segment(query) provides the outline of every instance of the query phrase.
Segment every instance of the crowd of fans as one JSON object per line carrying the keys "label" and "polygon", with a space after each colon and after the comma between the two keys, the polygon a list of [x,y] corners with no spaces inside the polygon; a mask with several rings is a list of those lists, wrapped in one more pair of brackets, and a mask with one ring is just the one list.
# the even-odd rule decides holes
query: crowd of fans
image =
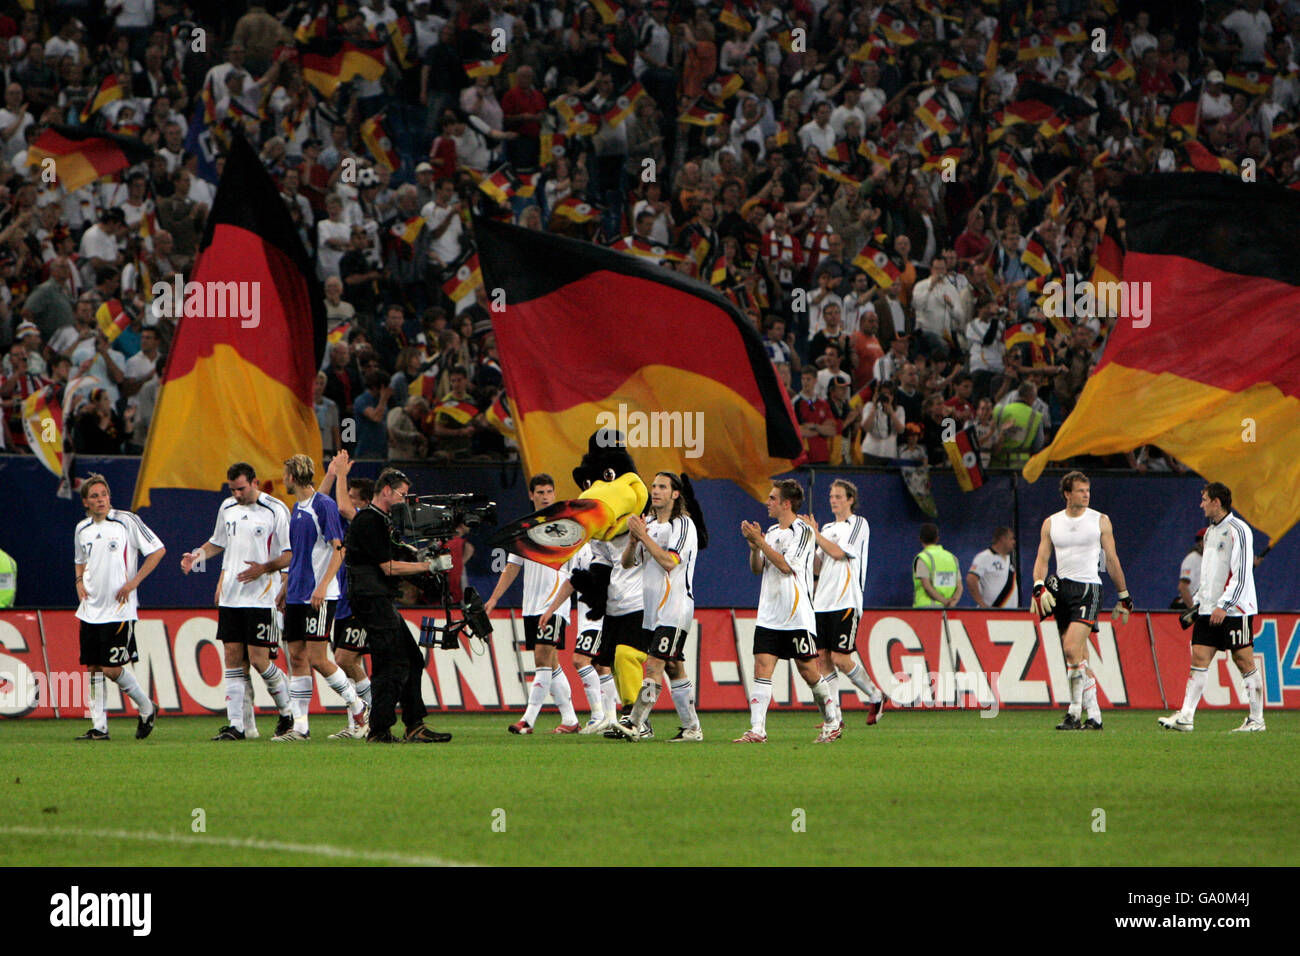
{"label": "crowd of fans", "polygon": [[[231,3],[116,0],[38,4],[0,17],[0,168],[0,328],[8,450],[23,451],[22,400],[53,382],[78,452],[141,452],[174,322],[150,310],[150,281],[187,273],[198,249],[227,138],[238,125],[262,155],[324,283],[331,341],[316,387],[323,446],[365,458],[498,458],[510,455],[487,289],[469,282],[474,212],[612,246],[711,283],[755,323],[795,408],[811,463],[882,463],[921,456],[942,467],[954,427],[967,430],[985,466],[1018,466],[1048,441],[1072,409],[1118,317],[1045,315],[1041,296],[1047,280],[1092,280],[1105,235],[1122,235],[1124,219],[1112,192],[1129,174],[1255,165],[1259,178],[1300,182],[1294,122],[1300,102],[1300,1],[1142,5],[1104,0],[941,2],[602,0]],[[85,122],[140,139],[155,152],[148,162],[69,194],[26,163],[29,147],[49,124],[74,123],[111,75],[124,91]],[[352,76],[327,95],[303,78],[304,51],[341,40],[387,57],[382,77]],[[1183,466],[1150,446],[1091,465],[1177,470]],[[123,303],[131,324],[105,330],[96,312],[111,299]]]}

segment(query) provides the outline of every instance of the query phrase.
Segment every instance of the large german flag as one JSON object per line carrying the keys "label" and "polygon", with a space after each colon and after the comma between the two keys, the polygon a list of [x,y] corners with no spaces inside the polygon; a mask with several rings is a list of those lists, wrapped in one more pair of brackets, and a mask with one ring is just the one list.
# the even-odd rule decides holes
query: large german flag
{"label": "large german flag", "polygon": [[68,192],[73,192],[101,177],[115,173],[134,164],[148,160],[154,152],[137,139],[101,132],[83,127],[52,125],[39,135],[29,150],[27,162],[29,166],[40,166],[46,158],[54,159],[54,169],[57,180]]}
{"label": "large german flag", "polygon": [[1249,183],[1216,174],[1191,173],[1134,177],[1120,192],[1128,242],[1122,270],[1124,282],[1149,282],[1149,313],[1143,323],[1122,317],[1109,338],[1100,364],[1052,444],[1029,461],[1024,477],[1034,481],[1048,462],[1076,455],[1126,452],[1146,443],[1157,445],[1207,478],[1227,483],[1244,517],[1275,540],[1300,520],[1300,458],[1293,449],[1300,432],[1300,339],[1295,334],[1295,317],[1300,311],[1300,194],[1263,182]]}
{"label": "large german flag", "polygon": [[304,248],[269,175],[241,133],[235,133],[190,280],[202,289],[232,288],[227,283],[251,283],[237,288],[257,290],[255,325],[241,317],[227,318],[211,308],[212,295],[192,304],[188,287],[185,314],[179,321],[137,481],[133,508],[146,507],[155,488],[213,489],[220,486],[231,462],[249,461],[263,480],[272,479],[271,492],[284,496],[280,481],[283,460],[302,452],[321,465],[321,442],[313,408],[313,382],[325,348],[327,326],[322,293]]}
{"label": "large german flag", "polygon": [[[753,324],[719,293],[700,282],[605,247],[480,218],[474,223],[479,257],[487,286],[504,289],[506,308],[492,317],[522,454],[527,468],[566,476],[587,450],[589,437],[613,417],[627,422],[630,450],[643,476],[659,470],[687,471],[692,477],[730,479],[758,498],[766,497],[772,475],[787,472],[803,451],[793,411]],[[687,419],[702,426],[687,448],[684,430]],[[637,423],[645,425],[644,442],[638,442]]]}

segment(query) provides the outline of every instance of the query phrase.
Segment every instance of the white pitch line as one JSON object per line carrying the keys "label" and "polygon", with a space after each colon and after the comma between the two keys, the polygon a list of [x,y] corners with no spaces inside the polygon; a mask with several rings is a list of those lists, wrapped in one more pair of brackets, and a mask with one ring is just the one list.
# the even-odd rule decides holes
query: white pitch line
{"label": "white pitch line", "polygon": [[341,860],[361,860],[411,866],[444,867],[476,866],[477,864],[454,861],[432,856],[417,856],[393,852],[358,850],[324,844],[298,844],[252,838],[239,838],[178,833],[100,829],[11,826],[0,826],[0,834],[37,837],[68,837],[113,839],[200,846],[220,846],[238,849],[249,849],[306,854]]}

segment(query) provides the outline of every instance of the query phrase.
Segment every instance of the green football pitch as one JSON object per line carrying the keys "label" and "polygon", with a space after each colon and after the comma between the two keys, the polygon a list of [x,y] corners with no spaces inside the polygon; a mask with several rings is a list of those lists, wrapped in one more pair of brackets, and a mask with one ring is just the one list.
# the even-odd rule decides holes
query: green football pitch
{"label": "green football pitch", "polygon": [[[1228,734],[1243,714],[1204,711],[1191,735],[1162,731],[1153,712],[1107,712],[1103,733],[1056,732],[1057,712],[1003,712],[992,720],[971,712],[889,712],[876,728],[853,715],[840,742],[815,745],[816,713],[773,712],[766,746],[730,744],[748,725],[743,714],[703,714],[704,743],[622,742],[580,736],[507,735],[511,714],[432,716],[430,726],[455,733],[452,744],[383,746],[323,739],[344,724],[341,716],[314,717],[310,744],[209,743],[222,721],[216,718],[162,718],[148,741],[134,740],[134,719],[111,719],[108,743],[73,742],[86,721],[0,721],[0,865],[608,865],[1295,865],[1299,860],[1300,714],[1270,711],[1265,734]],[[676,731],[671,712],[654,718],[661,739]],[[558,722],[552,712],[538,722],[543,732]]]}

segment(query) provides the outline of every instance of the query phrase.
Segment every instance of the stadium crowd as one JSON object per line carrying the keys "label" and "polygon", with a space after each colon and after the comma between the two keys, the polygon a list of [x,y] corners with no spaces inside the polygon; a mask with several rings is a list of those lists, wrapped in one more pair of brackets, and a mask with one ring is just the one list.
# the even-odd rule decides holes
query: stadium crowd
{"label": "stadium crowd", "polygon": [[[316,389],[324,450],[377,459],[496,459],[512,454],[490,306],[474,257],[472,212],[611,246],[710,283],[754,322],[793,401],[811,463],[883,463],[921,456],[944,468],[951,420],[968,431],[985,467],[1018,466],[1046,443],[1072,409],[1118,315],[1049,315],[1044,285],[1104,279],[1124,225],[1113,191],[1128,174],[1199,169],[1300,183],[1296,135],[1300,2],[1117,3],[1113,0],[938,2],[601,0],[319,3],[36,0],[0,16],[0,205],[0,301],[6,450],[24,452],[23,400],[52,383],[79,453],[140,453],[175,323],[151,310],[151,282],[189,273],[213,202],[222,149],[237,125],[261,153],[323,282],[331,339]],[[51,124],[83,125],[140,139],[153,153],[148,161],[69,193],[27,162],[32,145]],[[1155,447],[1081,466],[1182,469]]]}

